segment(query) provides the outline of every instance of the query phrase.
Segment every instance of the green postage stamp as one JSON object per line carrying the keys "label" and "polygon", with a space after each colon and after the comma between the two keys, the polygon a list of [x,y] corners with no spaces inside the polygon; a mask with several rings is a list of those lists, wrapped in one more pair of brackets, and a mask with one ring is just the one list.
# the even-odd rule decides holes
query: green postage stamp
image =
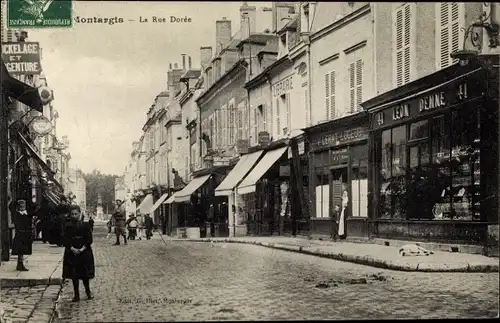
{"label": "green postage stamp", "polygon": [[72,27],[72,0],[8,0],[8,12],[7,19],[9,28],[37,28],[60,27]]}

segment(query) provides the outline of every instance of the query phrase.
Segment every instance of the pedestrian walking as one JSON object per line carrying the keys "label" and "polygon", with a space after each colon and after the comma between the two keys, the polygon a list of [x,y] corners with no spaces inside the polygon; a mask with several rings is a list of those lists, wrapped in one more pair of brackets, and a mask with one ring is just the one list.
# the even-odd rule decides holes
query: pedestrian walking
{"label": "pedestrian walking", "polygon": [[15,234],[12,247],[12,255],[17,255],[17,265],[16,270],[21,271],[28,271],[23,262],[24,260],[24,255],[32,255],[33,231],[33,217],[37,210],[35,211],[27,211],[26,200],[18,200],[12,217],[15,228]]}
{"label": "pedestrian walking", "polygon": [[92,232],[93,232],[94,225],[94,221],[92,217],[90,215],[89,219],[88,224],[89,222],[89,226]]}
{"label": "pedestrian walking", "polygon": [[83,282],[88,300],[93,298],[90,288],[90,279],[95,278],[95,268],[93,252],[91,247],[93,240],[92,233],[88,224],[81,221],[80,207],[77,205],[71,205],[70,209],[71,215],[71,222],[67,224],[63,237],[65,249],[63,260],[63,279],[71,279],[73,284],[74,292],[73,302],[77,302],[80,300],[79,289],[79,279]]}
{"label": "pedestrian walking", "polygon": [[137,234],[137,229],[138,223],[134,215],[132,213],[127,221],[127,227],[129,235],[128,236],[129,240],[135,240],[135,238]]}
{"label": "pedestrian walking", "polygon": [[146,214],[145,216],[144,223],[146,231],[146,238],[148,241],[152,237],[152,233],[153,227],[154,226],[153,221],[149,214]]}
{"label": "pedestrian walking", "polygon": [[115,224],[115,228],[116,242],[114,245],[120,245],[120,236],[122,236],[124,241],[125,246],[127,243],[126,233],[125,231],[126,213],[125,208],[122,201],[118,198],[116,201],[116,207],[112,216],[114,220]]}

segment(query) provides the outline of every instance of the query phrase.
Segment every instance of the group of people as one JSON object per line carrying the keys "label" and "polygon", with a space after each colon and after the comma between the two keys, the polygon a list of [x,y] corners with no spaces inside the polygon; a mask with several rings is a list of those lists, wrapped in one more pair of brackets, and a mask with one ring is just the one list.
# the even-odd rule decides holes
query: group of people
{"label": "group of people", "polygon": [[[91,246],[93,241],[92,232],[93,223],[84,222],[80,207],[77,205],[59,205],[67,210],[67,216],[58,241],[59,244],[65,247],[63,262],[63,279],[72,279],[74,290],[73,302],[77,302],[80,300],[79,289],[79,280],[83,281],[87,298],[92,299],[89,280],[95,277],[95,269],[93,252]],[[41,207],[34,208],[29,208],[25,200],[18,200],[12,208],[12,218],[15,228],[15,233],[12,248],[12,255],[17,256],[17,271],[28,271],[24,264],[24,255],[32,255],[32,246],[34,238],[33,231],[33,218],[38,214]]]}
{"label": "group of people", "polygon": [[111,234],[113,230],[116,237],[116,241],[114,245],[120,245],[120,237],[122,237],[124,243],[126,246],[127,240],[135,240],[136,236],[141,241],[143,237],[148,240],[152,237],[153,221],[149,214],[145,214],[144,218],[141,214],[136,215],[130,214],[128,219],[126,219],[126,211],[122,200],[117,199],[115,209],[110,219],[107,224],[108,228],[108,234]]}

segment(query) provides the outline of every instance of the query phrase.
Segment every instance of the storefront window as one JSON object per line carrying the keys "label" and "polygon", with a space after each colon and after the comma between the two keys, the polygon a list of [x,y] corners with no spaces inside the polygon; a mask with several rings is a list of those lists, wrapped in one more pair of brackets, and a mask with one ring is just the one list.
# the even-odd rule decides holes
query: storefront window
{"label": "storefront window", "polygon": [[381,141],[381,164],[379,217],[388,219],[435,220],[479,220],[480,192],[479,129],[476,107],[471,106],[462,108],[440,116],[408,125],[408,143],[405,139],[405,126],[383,131]]}
{"label": "storefront window", "polygon": [[328,179],[328,174],[318,174],[316,180],[316,211],[315,218],[329,218],[329,210],[330,198],[329,200],[330,189]]}

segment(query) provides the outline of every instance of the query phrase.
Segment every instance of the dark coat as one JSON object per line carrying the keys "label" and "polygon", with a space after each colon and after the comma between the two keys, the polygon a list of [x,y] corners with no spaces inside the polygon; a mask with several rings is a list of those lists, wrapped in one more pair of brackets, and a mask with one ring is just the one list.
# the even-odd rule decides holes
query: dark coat
{"label": "dark coat", "polygon": [[12,251],[12,255],[32,255],[33,231],[33,213],[28,212],[27,215],[20,214],[17,210],[13,213],[12,218],[15,228],[15,235],[13,240]]}
{"label": "dark coat", "polygon": [[[91,279],[95,277],[94,255],[91,246],[93,241],[91,229],[88,223],[72,222],[70,224],[66,225],[63,238],[65,249],[63,260],[63,279],[82,279],[86,278]],[[75,256],[71,250],[71,246],[79,249],[86,245],[86,249],[81,253]]]}
{"label": "dark coat", "polygon": [[150,217],[146,217],[144,221],[145,228],[148,230],[152,230],[154,225],[153,222],[152,218]]}

